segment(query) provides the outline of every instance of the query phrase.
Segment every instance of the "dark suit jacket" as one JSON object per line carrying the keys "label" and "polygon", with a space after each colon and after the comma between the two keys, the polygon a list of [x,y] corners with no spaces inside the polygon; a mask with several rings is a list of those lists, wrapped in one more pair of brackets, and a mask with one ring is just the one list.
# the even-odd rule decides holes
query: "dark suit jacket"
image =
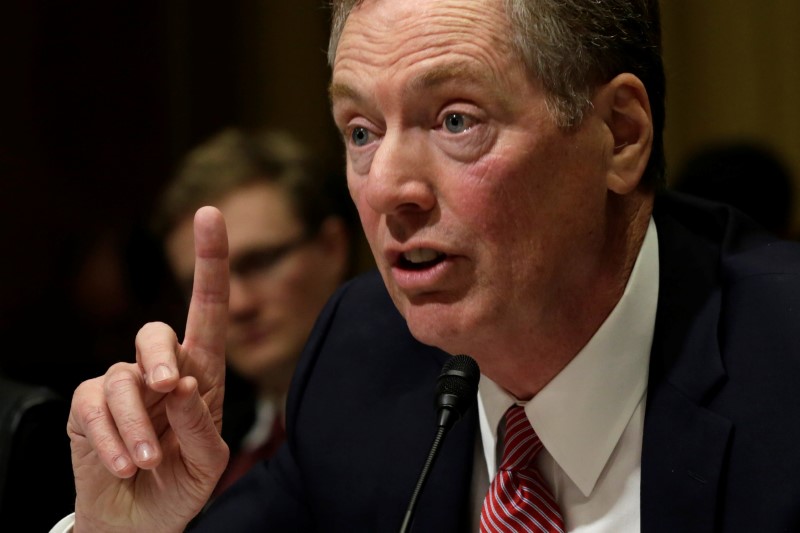
{"label": "dark suit jacket", "polygon": [[[642,530],[646,532],[739,531],[800,531],[800,245],[776,241],[732,209],[663,193],[657,200],[655,214],[659,238],[660,289],[645,419],[641,489]],[[344,286],[331,300],[320,317],[295,376],[288,407],[289,442],[275,459],[258,467],[218,500],[198,523],[197,531],[268,531],[397,532],[434,434],[433,384],[447,355],[414,340],[386,293],[380,277],[373,272]],[[413,532],[467,532],[470,482],[478,418],[474,409],[450,431],[418,503]]]}

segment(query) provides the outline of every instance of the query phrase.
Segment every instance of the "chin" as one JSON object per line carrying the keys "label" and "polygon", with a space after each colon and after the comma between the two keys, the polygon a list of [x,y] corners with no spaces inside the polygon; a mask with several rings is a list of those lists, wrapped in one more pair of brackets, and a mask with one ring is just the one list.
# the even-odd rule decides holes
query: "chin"
{"label": "chin", "polygon": [[258,349],[242,350],[234,356],[229,355],[229,360],[232,366],[244,374],[255,378],[270,370],[270,367],[275,366],[274,360],[275,356],[263,348]]}
{"label": "chin", "polygon": [[432,312],[418,312],[412,311],[406,318],[410,332],[415,339],[424,344],[436,347],[451,354],[469,353],[464,348],[471,346],[470,340],[474,335],[476,326],[464,320],[464,316],[453,309],[440,310]]}
{"label": "chin", "polygon": [[424,344],[436,347],[452,354],[469,353],[479,335],[485,332],[487,327],[496,322],[503,312],[503,305],[495,299],[487,298],[482,294],[471,292],[449,293],[410,297],[398,291],[390,293],[399,311],[406,321],[412,336]]}

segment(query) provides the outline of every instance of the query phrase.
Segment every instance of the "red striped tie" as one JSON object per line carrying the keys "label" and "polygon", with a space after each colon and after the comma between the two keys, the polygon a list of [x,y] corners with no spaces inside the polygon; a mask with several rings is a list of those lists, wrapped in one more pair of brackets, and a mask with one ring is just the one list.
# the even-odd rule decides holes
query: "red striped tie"
{"label": "red striped tie", "polygon": [[506,425],[504,451],[500,467],[490,487],[483,504],[480,529],[481,533],[513,533],[520,532],[543,533],[564,532],[564,525],[562,516],[558,506],[540,474],[533,464],[534,457],[544,447],[526,417],[523,407],[514,405],[506,413]]}

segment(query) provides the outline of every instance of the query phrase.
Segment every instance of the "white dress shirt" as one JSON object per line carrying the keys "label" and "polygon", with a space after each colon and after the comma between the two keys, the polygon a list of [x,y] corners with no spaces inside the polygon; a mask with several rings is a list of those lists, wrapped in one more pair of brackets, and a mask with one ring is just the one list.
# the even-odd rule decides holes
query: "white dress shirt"
{"label": "white dress shirt", "polygon": [[268,441],[274,432],[274,424],[277,417],[281,416],[285,410],[286,399],[284,395],[278,402],[272,395],[267,397],[259,397],[256,402],[255,418],[253,424],[243,438],[241,444],[242,450],[253,450],[257,448]]}
{"label": "white dress shirt", "polygon": [[502,454],[502,445],[498,441],[498,426],[511,404],[523,405],[528,418],[545,447],[536,458],[537,466],[560,506],[567,531],[585,533],[637,533],[640,529],[640,474],[645,400],[650,356],[657,304],[659,271],[657,233],[652,219],[622,298],[592,338],[570,363],[529,402],[520,402],[485,376],[481,376],[478,399],[480,438],[473,478],[473,530],[478,531],[482,502]]}

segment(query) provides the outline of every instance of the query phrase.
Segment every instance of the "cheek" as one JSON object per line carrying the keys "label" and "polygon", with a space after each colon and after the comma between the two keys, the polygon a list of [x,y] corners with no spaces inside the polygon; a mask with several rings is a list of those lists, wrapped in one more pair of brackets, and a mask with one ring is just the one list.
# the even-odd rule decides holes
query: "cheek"
{"label": "cheek", "polygon": [[314,255],[301,263],[285,278],[282,290],[282,297],[287,307],[292,309],[293,314],[315,318],[324,304],[335,289],[337,284],[330,273],[322,267],[326,264],[323,257]]}
{"label": "cheek", "polygon": [[543,166],[534,167],[529,161],[509,158],[493,158],[473,167],[469,176],[465,176],[457,197],[453,200],[459,225],[468,226],[478,259],[477,267],[483,286],[489,287],[503,298],[512,298],[522,286],[547,276],[548,255],[558,255],[559,243],[556,238],[559,226],[564,223],[560,197],[557,191],[557,176],[550,175],[549,169]]}
{"label": "cheek", "polygon": [[381,254],[375,254],[380,248],[377,238],[379,232],[382,219],[380,213],[370,207],[363,194],[363,189],[357,186],[349,185],[350,193],[358,214],[360,222],[362,228],[368,244],[374,256],[377,257]]}
{"label": "cheek", "polygon": [[538,212],[535,206],[537,200],[536,181],[527,169],[522,169],[501,158],[485,158],[478,164],[471,166],[469,172],[455,178],[458,184],[448,203],[461,224],[465,224],[482,239],[490,243],[502,244],[522,237],[530,231],[532,220]]}
{"label": "cheek", "polygon": [[349,193],[359,215],[362,225],[369,223],[374,218],[378,216],[373,209],[371,209],[365,197],[365,191],[366,177],[360,176],[354,176],[352,171],[348,168],[348,176],[347,181]]}

